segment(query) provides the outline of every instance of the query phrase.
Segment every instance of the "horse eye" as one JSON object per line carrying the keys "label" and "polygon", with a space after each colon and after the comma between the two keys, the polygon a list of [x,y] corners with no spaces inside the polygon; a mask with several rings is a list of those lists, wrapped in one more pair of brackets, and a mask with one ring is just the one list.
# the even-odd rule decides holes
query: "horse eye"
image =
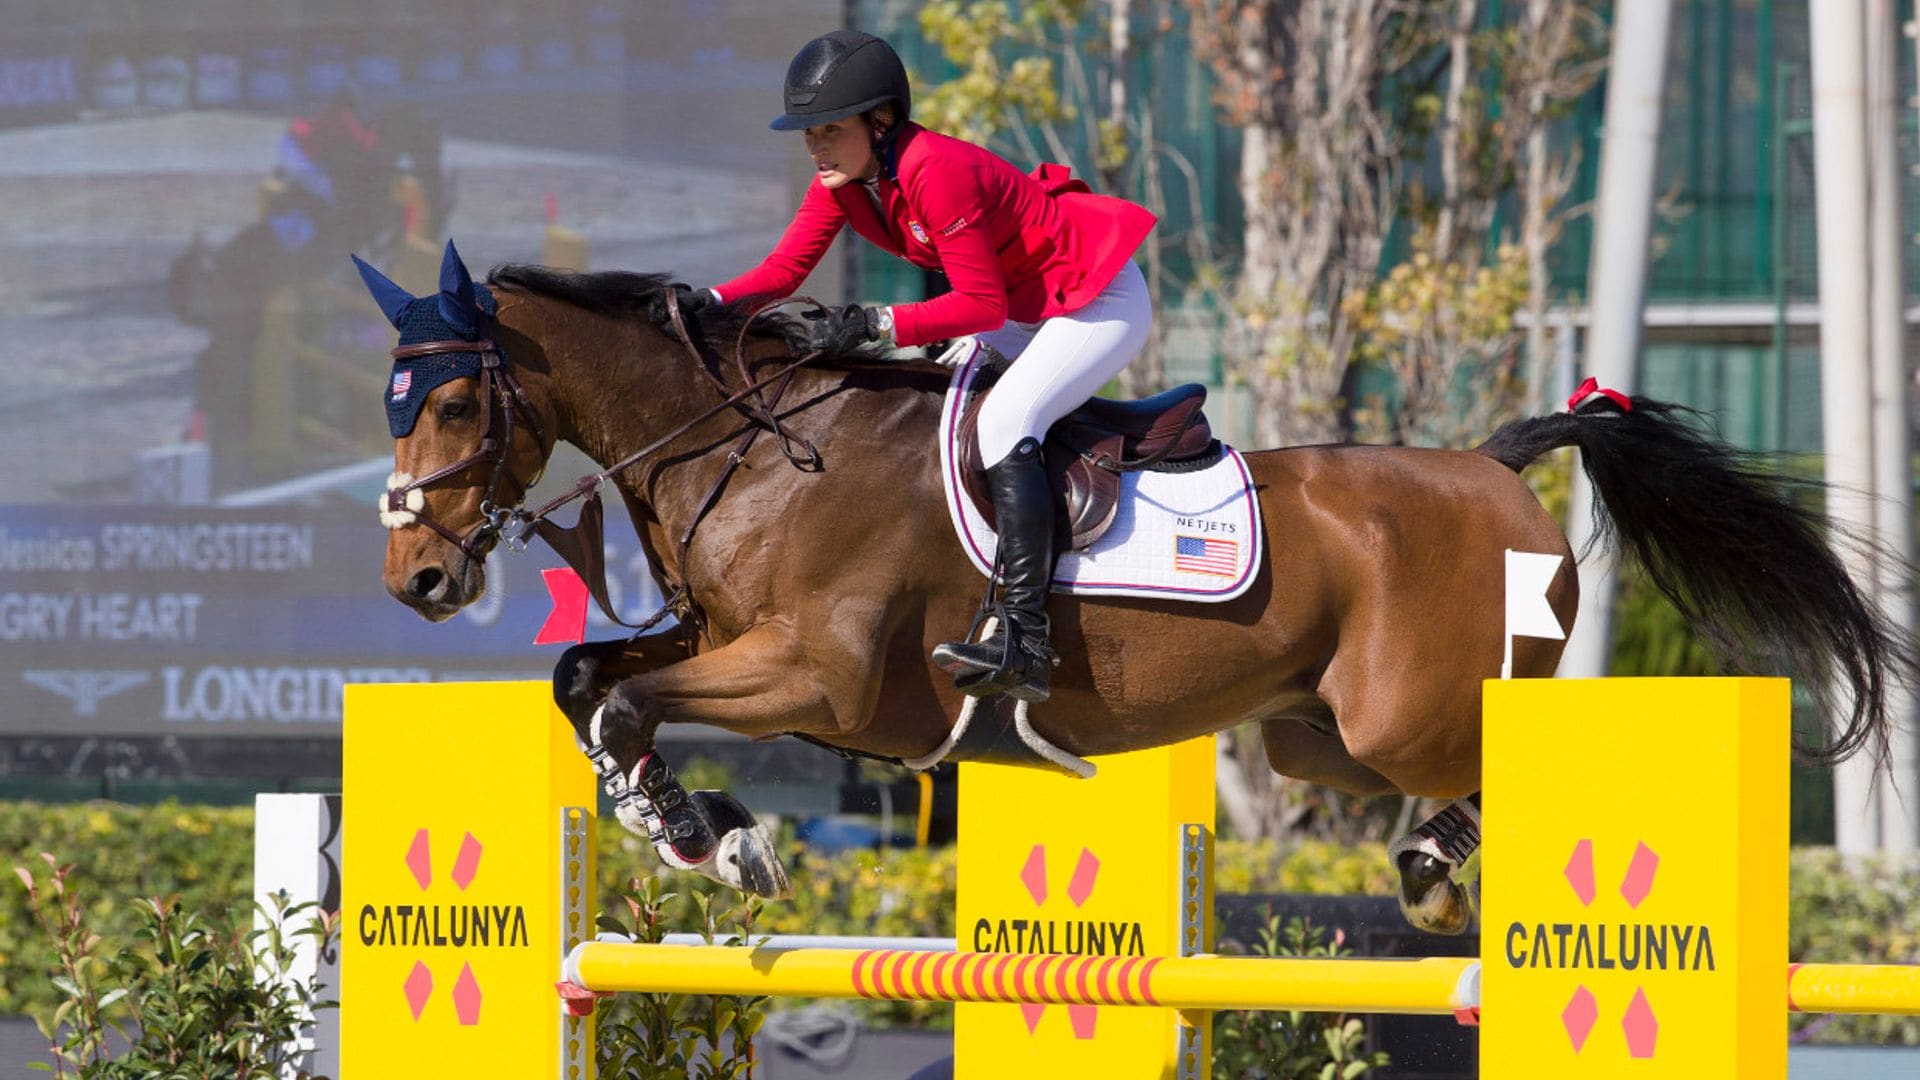
{"label": "horse eye", "polygon": [[450,422],[459,420],[469,415],[472,407],[470,400],[465,398],[451,398],[440,404],[438,411],[439,419],[443,422]]}

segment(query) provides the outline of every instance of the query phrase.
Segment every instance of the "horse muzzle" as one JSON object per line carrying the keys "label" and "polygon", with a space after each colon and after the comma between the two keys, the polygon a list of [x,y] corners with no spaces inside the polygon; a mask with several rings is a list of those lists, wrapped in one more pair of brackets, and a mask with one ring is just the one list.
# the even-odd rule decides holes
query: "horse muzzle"
{"label": "horse muzzle", "polygon": [[443,622],[484,594],[485,588],[483,564],[478,560],[462,557],[457,560],[455,570],[443,564],[431,563],[414,569],[397,582],[389,581],[387,590],[395,599],[411,608],[429,622]]}

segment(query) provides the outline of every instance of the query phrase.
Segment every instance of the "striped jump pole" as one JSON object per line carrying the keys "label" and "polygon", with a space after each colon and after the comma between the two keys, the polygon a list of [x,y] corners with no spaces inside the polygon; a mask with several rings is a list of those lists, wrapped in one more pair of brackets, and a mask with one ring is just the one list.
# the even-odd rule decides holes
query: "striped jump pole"
{"label": "striped jump pole", "polygon": [[[580,944],[570,954],[564,969],[570,985],[596,991],[572,996],[583,1003],[619,992],[637,992],[975,1003],[1114,1006],[1201,1010],[1264,1010],[1454,1016],[1467,1024],[1479,1024],[1481,960],[1462,957],[1391,959],[1319,959],[1217,956],[1126,958],[1065,954],[1005,954],[926,949],[638,944],[604,940]],[[1788,1012],[1920,1015],[1920,966],[1806,963],[1788,966],[1785,1005]]]}
{"label": "striped jump pole", "polygon": [[1451,1014],[1477,1003],[1476,962],[1467,958],[1379,959],[1305,959],[1204,956],[1154,957],[925,951],[650,945],[590,942],[575,947],[566,964],[568,980],[604,992],[637,991],[715,995],[759,995],[1005,1004],[1148,1007],[1196,1010],[1240,1009]]}

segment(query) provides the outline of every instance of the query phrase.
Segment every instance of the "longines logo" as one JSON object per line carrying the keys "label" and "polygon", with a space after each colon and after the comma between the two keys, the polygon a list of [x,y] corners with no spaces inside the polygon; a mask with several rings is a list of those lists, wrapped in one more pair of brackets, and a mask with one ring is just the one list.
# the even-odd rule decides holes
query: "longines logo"
{"label": "longines logo", "polygon": [[30,684],[67,698],[74,702],[75,716],[88,717],[97,715],[99,702],[150,680],[149,672],[126,670],[87,671],[60,670],[29,670],[22,673],[23,679]]}

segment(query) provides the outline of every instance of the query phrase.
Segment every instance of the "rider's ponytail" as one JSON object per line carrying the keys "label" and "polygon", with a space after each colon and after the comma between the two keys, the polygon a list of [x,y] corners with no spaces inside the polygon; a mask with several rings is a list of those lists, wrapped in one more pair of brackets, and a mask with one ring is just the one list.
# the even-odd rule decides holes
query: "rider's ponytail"
{"label": "rider's ponytail", "polygon": [[874,155],[881,164],[882,175],[892,178],[895,174],[894,150],[900,133],[905,126],[900,101],[890,100],[866,111],[862,116],[872,133],[871,140]]}

